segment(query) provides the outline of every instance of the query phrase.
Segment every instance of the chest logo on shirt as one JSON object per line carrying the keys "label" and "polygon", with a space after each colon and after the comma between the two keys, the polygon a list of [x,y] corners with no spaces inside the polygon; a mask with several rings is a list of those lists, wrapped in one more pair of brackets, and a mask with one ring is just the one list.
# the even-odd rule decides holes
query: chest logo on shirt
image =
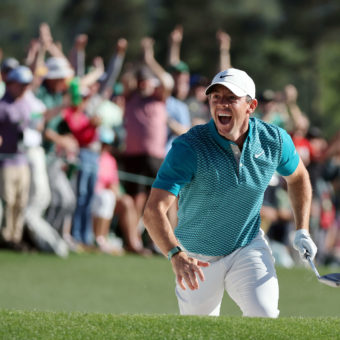
{"label": "chest logo on shirt", "polygon": [[254,156],[256,159],[263,155],[264,154],[264,150],[261,151],[261,152],[254,155]]}

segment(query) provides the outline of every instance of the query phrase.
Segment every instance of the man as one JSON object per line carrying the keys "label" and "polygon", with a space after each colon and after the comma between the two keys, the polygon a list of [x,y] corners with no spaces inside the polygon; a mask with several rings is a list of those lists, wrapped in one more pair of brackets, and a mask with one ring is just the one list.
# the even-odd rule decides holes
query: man
{"label": "man", "polygon": [[0,147],[0,192],[1,198],[4,204],[5,219],[5,223],[1,231],[2,237],[4,241],[15,248],[20,249],[23,235],[24,219],[24,212],[28,201],[30,181],[30,173],[27,159],[22,146],[22,142],[24,130],[28,126],[30,117],[30,108],[25,95],[33,78],[32,72],[25,66],[18,66],[9,72],[6,81],[6,91],[4,96],[0,102],[0,135],[2,138],[2,143]]}
{"label": "man", "polygon": [[[189,132],[177,138],[174,143],[157,175],[144,212],[144,221],[150,235],[163,253],[170,259],[177,278],[176,293],[181,314],[194,314],[219,315],[224,289],[239,306],[245,316],[274,318],[278,316],[278,284],[271,252],[260,228],[260,211],[264,192],[274,172],[278,171],[286,180],[295,218],[297,229],[294,245],[303,257],[307,251],[313,259],[316,253],[316,247],[309,235],[308,231],[311,196],[311,189],[308,174],[298,155],[290,138],[284,130],[250,117],[257,105],[254,81],[243,71],[231,68],[217,74],[206,91],[208,96],[212,120],[206,124],[193,127]],[[167,210],[175,200],[179,194],[178,224],[174,233],[166,216]],[[199,286],[198,277],[202,282]]]}
{"label": "man", "polygon": [[66,162],[63,156],[66,154],[76,154],[78,150],[78,145],[74,137],[69,134],[64,134],[59,133],[58,128],[62,120],[62,116],[61,111],[68,106],[68,96],[66,95],[69,81],[73,76],[74,72],[66,59],[59,57],[50,57],[46,61],[47,72],[41,85],[37,90],[36,96],[43,102],[48,111],[44,113],[45,120],[45,124],[43,145],[45,149],[46,156],[48,177],[51,193],[51,200],[46,215],[46,219],[61,235],[64,234],[73,248],[74,244],[70,237],[71,223],[76,203],[76,199],[70,182],[65,172]]}
{"label": "man", "polygon": [[[166,153],[167,127],[167,113],[165,101],[167,97],[171,92],[173,85],[173,81],[171,77],[161,66],[154,57],[154,42],[152,38],[148,37],[144,37],[141,41],[143,53],[143,63],[136,69],[136,89],[126,97],[126,102],[124,118],[124,127],[126,132],[124,158],[124,169],[126,172],[154,178],[163,160]],[[142,183],[127,182],[124,185],[126,192],[133,197],[139,220],[141,217],[150,189],[149,185]]]}

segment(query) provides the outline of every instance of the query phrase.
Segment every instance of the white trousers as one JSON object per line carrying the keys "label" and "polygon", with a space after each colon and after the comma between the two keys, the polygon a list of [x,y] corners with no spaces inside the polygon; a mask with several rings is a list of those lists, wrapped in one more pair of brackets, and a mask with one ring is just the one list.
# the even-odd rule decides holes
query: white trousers
{"label": "white trousers", "polygon": [[279,291],[277,278],[272,255],[268,244],[264,237],[264,233],[261,229],[259,234],[248,246],[238,249],[229,255],[224,257],[219,257],[213,258],[189,253],[189,256],[199,258],[200,260],[210,262],[210,267],[201,267],[205,277],[205,282],[199,282],[199,289],[193,291],[188,288],[184,290],[176,283],[176,293],[181,315],[205,315],[218,316],[220,313],[220,307],[225,290],[240,308],[244,316],[251,317],[267,317],[276,318],[279,314],[278,305]]}
{"label": "white trousers", "polygon": [[31,170],[31,178],[30,195],[28,205],[28,209],[32,209],[42,216],[50,203],[51,197],[50,187],[48,177],[47,171],[45,151],[40,145],[36,147],[32,147],[27,150],[27,155],[29,162]]}

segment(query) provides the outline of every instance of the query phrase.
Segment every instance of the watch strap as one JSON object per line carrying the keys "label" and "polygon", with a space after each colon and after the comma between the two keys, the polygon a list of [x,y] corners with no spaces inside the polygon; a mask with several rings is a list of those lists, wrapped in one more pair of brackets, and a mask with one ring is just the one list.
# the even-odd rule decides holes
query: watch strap
{"label": "watch strap", "polygon": [[182,249],[178,246],[177,246],[173,248],[168,252],[168,260],[172,260],[170,259],[176,254],[182,251]]}

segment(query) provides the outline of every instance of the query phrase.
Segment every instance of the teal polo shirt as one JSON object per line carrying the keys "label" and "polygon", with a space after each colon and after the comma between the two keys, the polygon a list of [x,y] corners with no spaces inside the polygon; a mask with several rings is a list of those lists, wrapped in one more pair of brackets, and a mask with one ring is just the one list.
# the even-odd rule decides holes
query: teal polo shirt
{"label": "teal polo shirt", "polygon": [[248,244],[256,237],[260,227],[260,210],[262,205],[264,193],[273,174],[277,171],[280,175],[287,176],[294,172],[299,162],[299,157],[290,136],[282,129],[252,117],[249,121],[249,130],[241,152],[236,145],[218,134],[213,119],[207,124],[193,127],[185,134],[180,136],[175,140],[158,173],[153,187],[168,191],[179,197],[178,224],[175,230],[175,234],[179,241],[188,251],[209,256],[221,256],[230,254],[235,250]]}

